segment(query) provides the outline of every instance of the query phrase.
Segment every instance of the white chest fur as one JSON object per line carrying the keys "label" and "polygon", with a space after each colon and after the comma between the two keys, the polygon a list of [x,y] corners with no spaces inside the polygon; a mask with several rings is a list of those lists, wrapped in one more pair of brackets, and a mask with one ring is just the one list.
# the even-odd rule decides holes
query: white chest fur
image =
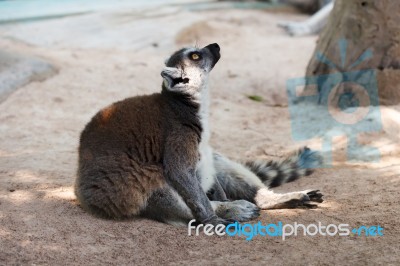
{"label": "white chest fur", "polygon": [[200,106],[200,110],[199,114],[202,127],[201,142],[200,140],[199,148],[200,160],[197,166],[197,173],[199,174],[203,191],[207,192],[211,188],[215,181],[216,175],[213,159],[213,152],[211,147],[209,144],[210,135],[210,131],[208,119],[208,109],[209,103],[208,92],[207,88],[203,93]]}
{"label": "white chest fur", "polygon": [[201,157],[199,162],[197,166],[197,171],[201,179],[201,184],[204,192],[205,191],[206,192],[211,188],[215,181],[215,169],[213,163],[213,155],[212,148],[207,144],[209,143],[200,143],[199,151]]}

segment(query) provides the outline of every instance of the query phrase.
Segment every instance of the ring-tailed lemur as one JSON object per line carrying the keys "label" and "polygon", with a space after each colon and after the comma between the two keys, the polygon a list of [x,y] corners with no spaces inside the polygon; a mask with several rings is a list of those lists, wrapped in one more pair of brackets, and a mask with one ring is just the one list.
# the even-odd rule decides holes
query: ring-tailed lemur
{"label": "ring-tailed lemur", "polygon": [[81,135],[79,151],[79,166],[75,192],[82,207],[92,213],[106,218],[119,219],[142,216],[173,224],[183,224],[195,218],[198,223],[228,224],[234,221],[245,221],[258,217],[260,209],[307,207],[316,207],[312,202],[322,202],[322,194],[315,190],[278,194],[268,188],[292,181],[303,175],[309,174],[312,168],[321,164],[320,156],[305,147],[282,162],[257,161],[240,164],[214,152],[208,143],[210,134],[208,123],[208,81],[209,73],[220,58],[220,49],[218,44],[211,44],[201,49],[195,48],[184,48],[174,53],[166,62],[166,66],[161,73],[164,80],[161,93],[130,98],[115,103],[100,111],[87,125]]}

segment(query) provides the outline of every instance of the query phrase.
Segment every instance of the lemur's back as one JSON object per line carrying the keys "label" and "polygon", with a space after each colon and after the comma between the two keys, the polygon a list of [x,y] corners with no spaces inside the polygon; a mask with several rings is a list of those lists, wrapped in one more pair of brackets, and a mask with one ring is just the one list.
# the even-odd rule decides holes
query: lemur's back
{"label": "lemur's back", "polygon": [[76,184],[76,193],[80,202],[84,208],[91,212],[104,217],[123,218],[132,216],[138,213],[152,191],[163,186],[165,181],[162,177],[162,167],[161,163],[163,146],[165,116],[168,111],[168,107],[159,93],[153,95],[133,97],[113,104],[105,108],[95,115],[85,128],[81,135],[79,151],[79,159],[78,178]]}

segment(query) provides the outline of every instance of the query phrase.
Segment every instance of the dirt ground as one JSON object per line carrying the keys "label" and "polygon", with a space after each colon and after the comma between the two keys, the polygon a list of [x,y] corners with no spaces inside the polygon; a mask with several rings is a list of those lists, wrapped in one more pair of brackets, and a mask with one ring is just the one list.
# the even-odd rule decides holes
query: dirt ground
{"label": "dirt ground", "polygon": [[[302,77],[315,45],[316,37],[289,38],[276,25],[278,21],[305,18],[301,15],[250,10],[220,10],[197,12],[166,10],[157,10],[157,15],[120,12],[95,14],[55,20],[4,26],[0,34],[0,47],[5,50],[39,57],[51,63],[59,70],[58,74],[42,82],[33,82],[19,89],[0,104],[0,265],[94,265],[103,264],[126,265],[184,265],[303,265],[398,265],[400,261],[399,221],[400,209],[400,167],[399,150],[400,106],[381,108],[383,131],[362,137],[362,141],[378,148],[382,159],[376,163],[350,164],[345,161],[344,138],[334,138],[334,168],[319,169],[312,175],[278,188],[280,192],[317,188],[325,194],[325,201],[319,208],[311,210],[283,210],[263,211],[258,220],[264,223],[302,223],[307,225],[320,222],[324,224],[379,225],[384,228],[384,236],[377,237],[355,236],[303,236],[291,237],[284,241],[276,237],[256,237],[250,242],[241,237],[187,236],[187,228],[179,228],[144,219],[119,222],[98,219],[84,212],[77,204],[73,191],[77,165],[77,150],[79,135],[85,124],[101,108],[112,102],[131,96],[159,91],[161,82],[160,74],[164,59],[174,50],[197,40],[199,47],[215,41],[221,45],[222,58],[213,72],[211,81],[212,101],[211,109],[212,143],[216,149],[234,159],[260,157],[276,159],[304,144],[317,148],[321,146],[318,138],[300,143],[292,140],[285,88],[287,78]],[[259,102],[248,99],[247,95],[260,95],[264,101]]]}

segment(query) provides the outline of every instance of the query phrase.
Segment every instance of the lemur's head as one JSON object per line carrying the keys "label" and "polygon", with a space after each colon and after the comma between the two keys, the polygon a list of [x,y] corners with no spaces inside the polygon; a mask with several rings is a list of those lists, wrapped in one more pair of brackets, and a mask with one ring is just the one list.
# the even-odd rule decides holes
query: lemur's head
{"label": "lemur's head", "polygon": [[165,88],[171,91],[180,92],[194,96],[198,96],[207,84],[209,74],[220,58],[220,48],[218,44],[214,43],[207,46],[201,49],[199,48],[184,48],[174,53],[165,63],[166,66],[161,73],[164,80],[164,84]]}

